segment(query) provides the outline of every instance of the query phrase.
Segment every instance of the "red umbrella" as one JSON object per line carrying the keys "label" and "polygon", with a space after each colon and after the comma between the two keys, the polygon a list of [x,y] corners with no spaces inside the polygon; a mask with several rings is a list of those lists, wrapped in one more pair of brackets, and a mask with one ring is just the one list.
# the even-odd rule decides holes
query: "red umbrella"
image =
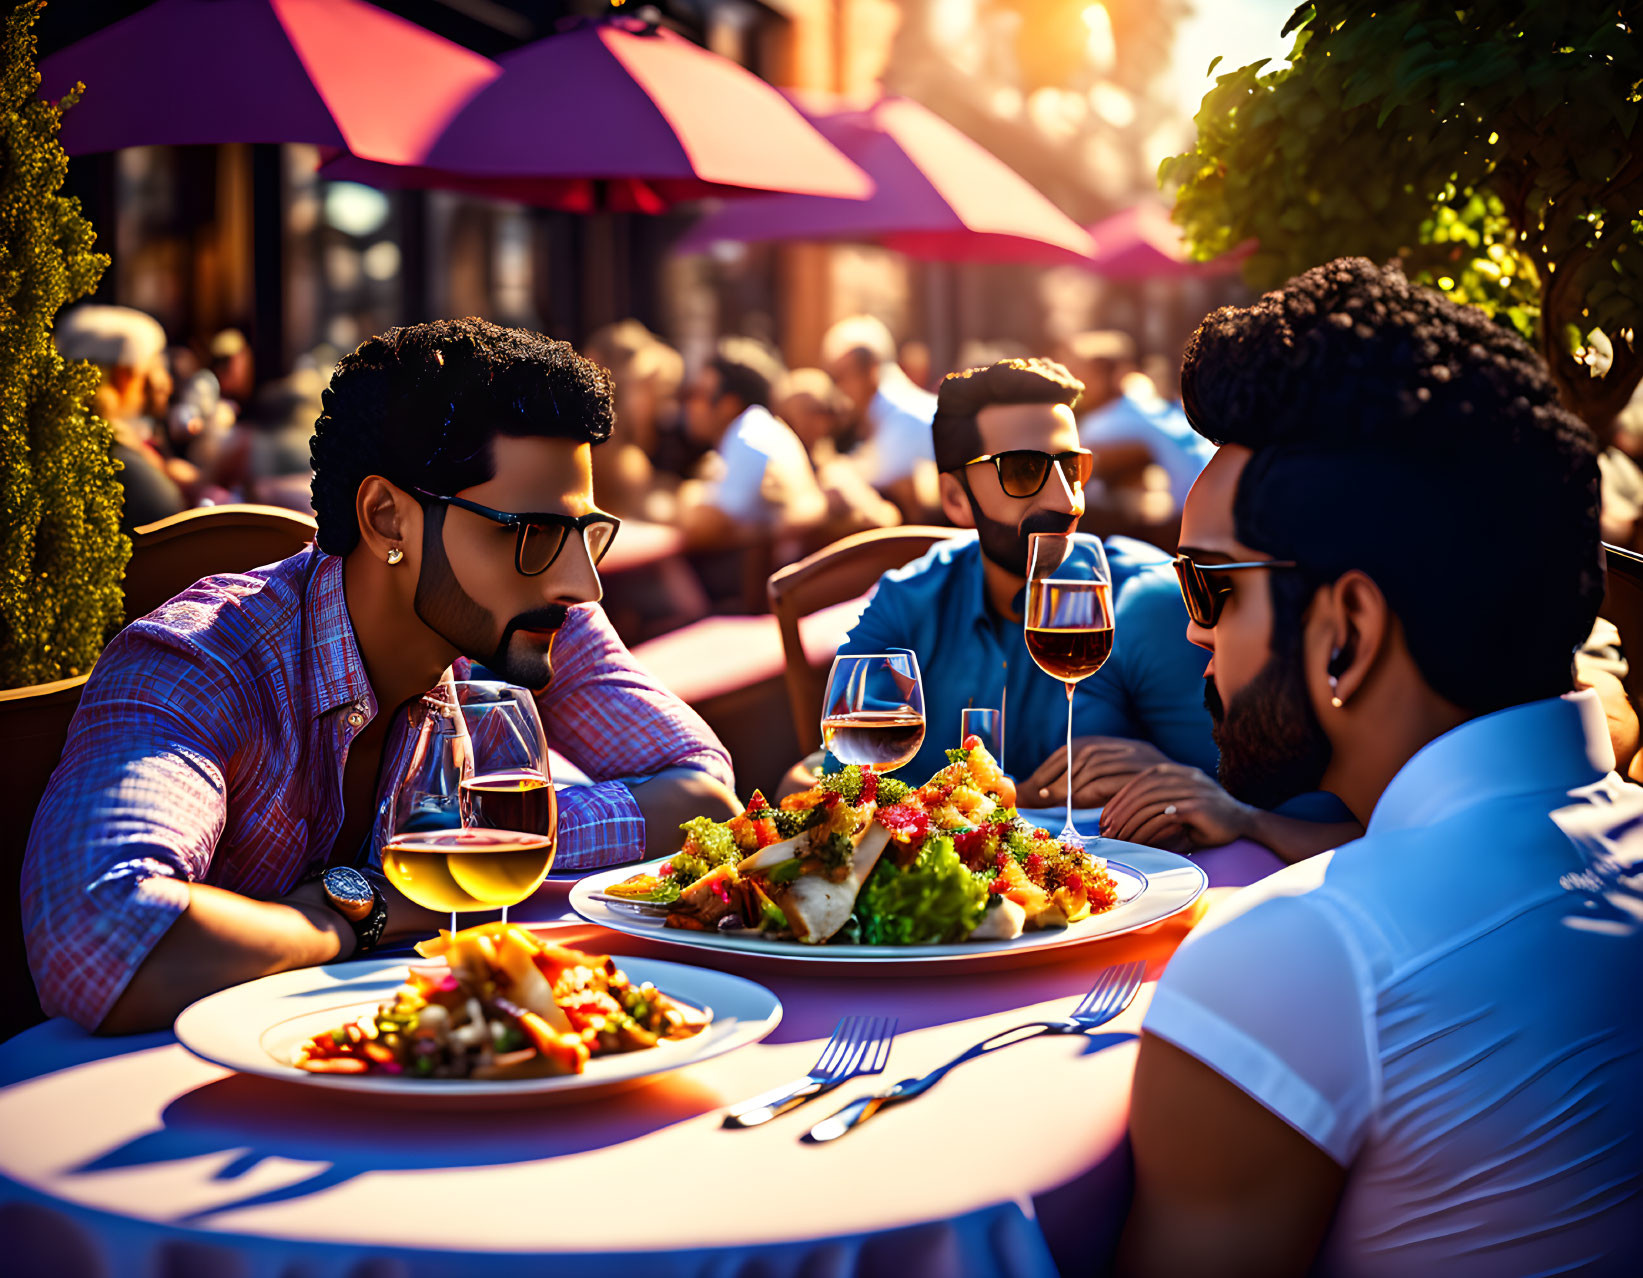
{"label": "red umbrella", "polygon": [[821,109],[808,113],[813,125],[867,172],[877,188],[869,199],[854,202],[805,196],[783,196],[739,201],[700,221],[680,244],[683,251],[699,251],[718,241],[790,239],[870,241],[918,257],[942,260],[1086,263],[1093,246],[1089,235],[1027,181],[977,143],[915,101],[886,96],[866,109]]}
{"label": "red umbrella", "polygon": [[1168,210],[1159,204],[1148,203],[1119,212],[1088,228],[1096,246],[1090,265],[1098,273],[1112,279],[1125,280],[1221,275],[1235,271],[1254,248],[1253,241],[1203,263],[1189,258],[1183,240],[1182,229],[1171,220]]}
{"label": "red umbrella", "polygon": [[64,117],[61,140],[71,155],[143,145],[302,142],[335,147],[389,162],[409,158],[459,104],[500,73],[496,63],[361,0],[162,0],[48,57],[41,65],[43,95],[55,101],[79,80],[87,86],[81,102]]}
{"label": "red umbrella", "polygon": [[439,134],[402,167],[364,163],[356,156],[342,156],[326,166],[325,174],[383,185],[432,186],[582,212],[594,208],[655,212],[675,202],[706,196],[789,190],[858,200],[872,190],[868,178],[813,129],[779,92],[738,65],[663,29],[634,20],[590,22],[506,54],[499,61],[503,74],[472,97]]}

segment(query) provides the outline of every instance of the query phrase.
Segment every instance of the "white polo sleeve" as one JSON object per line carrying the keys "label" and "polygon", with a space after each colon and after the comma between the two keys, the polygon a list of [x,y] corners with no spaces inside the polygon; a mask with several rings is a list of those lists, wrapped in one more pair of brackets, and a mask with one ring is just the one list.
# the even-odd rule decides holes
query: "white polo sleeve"
{"label": "white polo sleeve", "polygon": [[1172,958],[1156,989],[1143,1028],[1176,1046],[1227,1078],[1344,1166],[1350,1163],[1363,1143],[1379,1097],[1373,976],[1332,904],[1311,899],[1305,892],[1304,862],[1267,879],[1228,902],[1230,917],[1195,930]]}

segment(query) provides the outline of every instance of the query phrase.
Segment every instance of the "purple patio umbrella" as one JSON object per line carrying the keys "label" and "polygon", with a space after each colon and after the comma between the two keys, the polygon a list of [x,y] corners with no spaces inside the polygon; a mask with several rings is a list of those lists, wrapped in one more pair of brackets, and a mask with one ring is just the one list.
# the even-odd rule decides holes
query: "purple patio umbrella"
{"label": "purple patio umbrella", "polygon": [[335,148],[387,162],[405,161],[467,99],[501,72],[494,62],[361,0],[162,0],[49,56],[41,65],[42,96],[55,101],[80,80],[87,87],[79,104],[64,116],[61,140],[72,155],[144,145],[300,142]]}
{"label": "purple patio umbrella", "polygon": [[1090,236],[1026,180],[977,143],[918,103],[888,95],[865,109],[839,109],[836,105],[805,111],[812,125],[871,176],[876,188],[868,200],[852,201],[797,195],[742,200],[704,218],[684,237],[680,251],[702,251],[718,241],[749,242],[769,240],[868,241],[924,259],[1087,264],[1094,246]]}

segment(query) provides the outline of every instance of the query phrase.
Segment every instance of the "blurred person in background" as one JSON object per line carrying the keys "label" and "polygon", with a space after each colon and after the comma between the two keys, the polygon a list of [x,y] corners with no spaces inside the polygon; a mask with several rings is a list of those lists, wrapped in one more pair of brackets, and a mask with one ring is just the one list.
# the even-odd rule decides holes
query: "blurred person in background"
{"label": "blurred person in background", "polygon": [[869,315],[856,315],[839,321],[826,332],[822,344],[822,365],[855,410],[866,436],[859,451],[867,480],[897,506],[908,522],[925,522],[939,502],[930,432],[936,404],[935,396],[915,385],[897,363],[896,341],[883,322]]}
{"label": "blurred person in background", "polygon": [[692,550],[722,549],[745,544],[752,535],[802,533],[818,527],[827,516],[827,501],[819,488],[805,447],[793,430],[771,412],[772,400],[784,374],[779,362],[767,348],[750,338],[725,338],[693,380],[686,396],[686,426],[693,440],[716,450],[700,478],[680,485],[677,522]]}
{"label": "blurred person in background", "polygon": [[[1134,340],[1118,330],[1080,333],[1065,342],[1062,353],[1065,364],[1087,387],[1079,405],[1079,441],[1094,454],[1094,475],[1115,495],[1116,503],[1128,513],[1146,519],[1166,517],[1179,509],[1189,489],[1214,449],[1192,430],[1179,406],[1159,393],[1149,378],[1136,369]],[[1169,504],[1145,501],[1141,495],[1151,491],[1167,492]],[[1154,488],[1153,466],[1160,468],[1166,481]]]}
{"label": "blurred person in background", "polygon": [[657,472],[653,461],[665,422],[670,426],[678,420],[685,363],[678,351],[656,338],[634,351],[614,376],[616,417],[612,439],[606,448],[594,453],[594,477],[604,507],[624,518],[642,518],[664,523],[672,521],[674,510],[672,494],[679,477]]}
{"label": "blurred person in background", "polygon": [[933,358],[929,345],[920,339],[910,339],[901,343],[898,353],[898,365],[909,380],[920,389],[928,390],[933,376]]}
{"label": "blurred person in background", "polygon": [[243,332],[237,328],[225,328],[214,335],[209,346],[210,370],[216,377],[221,396],[232,404],[236,414],[251,402],[256,388],[255,364],[251,348]]}
{"label": "blurred person in background", "polygon": [[112,456],[121,463],[120,479],[125,495],[121,518],[124,531],[185,511],[192,503],[182,484],[194,485],[198,477],[193,468],[166,456],[156,444],[156,419],[164,421],[173,385],[165,362],[166,340],[163,328],[152,317],[131,308],[82,304],[62,314],[53,333],[59,351],[66,360],[86,360],[98,366],[103,378],[94,400],[95,411],[113,426]]}
{"label": "blurred person in background", "polygon": [[824,534],[827,541],[867,529],[892,526],[902,521],[896,506],[878,493],[868,482],[853,460],[839,451],[838,442],[844,430],[849,406],[824,369],[803,368],[791,371],[784,380],[777,406],[777,415],[789,425],[807,449],[819,485],[829,504]]}

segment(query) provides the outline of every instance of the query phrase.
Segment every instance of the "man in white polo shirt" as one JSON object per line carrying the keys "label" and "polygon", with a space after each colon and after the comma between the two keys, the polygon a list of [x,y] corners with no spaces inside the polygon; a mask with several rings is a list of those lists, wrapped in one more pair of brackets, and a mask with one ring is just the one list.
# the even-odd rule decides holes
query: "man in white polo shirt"
{"label": "man in white polo shirt", "polygon": [[1200,326],[1183,365],[1183,397],[1196,429],[1222,445],[1187,498],[1178,566],[1193,641],[1211,652],[1209,695],[1227,790],[1273,774],[1338,794],[1367,829],[1361,840],[1286,868],[1236,897],[1188,939],[1165,970],[1146,1018],[1130,1117],[1137,1186],[1119,1266],[1135,1274],[1492,1275],[1637,1272],[1643,1200],[1643,791],[1616,778],[1604,714],[1593,692],[1572,693],[1571,660],[1603,597],[1594,441],[1562,407],[1541,360],[1510,331],[1357,258],[1308,271],[1248,309],[1219,311]]}

